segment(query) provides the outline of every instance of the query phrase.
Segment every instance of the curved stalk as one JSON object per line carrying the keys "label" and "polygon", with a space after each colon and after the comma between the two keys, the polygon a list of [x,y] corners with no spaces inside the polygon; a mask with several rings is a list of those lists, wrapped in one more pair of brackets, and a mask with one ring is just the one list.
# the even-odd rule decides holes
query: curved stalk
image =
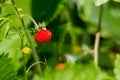
{"label": "curved stalk", "polygon": [[26,14],[22,14],[21,17],[23,18],[25,16],[29,17],[35,26],[35,29],[39,31],[39,26],[38,25],[32,17]]}
{"label": "curved stalk", "polygon": [[46,65],[48,67],[46,63],[44,62],[36,62],[34,63],[28,67],[28,70],[27,68],[26,73],[28,73],[32,67],[36,65],[41,63]]}

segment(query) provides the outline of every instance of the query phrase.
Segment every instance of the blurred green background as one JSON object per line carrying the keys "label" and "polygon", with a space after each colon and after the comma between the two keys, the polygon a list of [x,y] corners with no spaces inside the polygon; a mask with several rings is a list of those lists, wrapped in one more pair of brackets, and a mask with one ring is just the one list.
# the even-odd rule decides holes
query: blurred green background
{"label": "blurred green background", "polygon": [[[120,54],[119,56],[120,50],[120,0],[15,0],[15,5],[20,11],[21,9],[23,14],[27,14],[34,18],[37,23],[45,22],[47,26],[45,27],[52,32],[52,40],[49,42],[42,44],[37,44],[34,39],[34,33],[35,35],[34,26],[30,19],[27,17],[24,18],[24,21],[27,27],[33,43],[36,48],[40,60],[44,62],[47,61],[47,66],[43,64],[41,64],[42,72],[42,76],[37,74],[34,68],[34,67],[31,69],[27,76],[28,76],[28,80],[120,80],[120,76],[119,78],[120,72]],[[9,73],[3,74],[5,75],[0,75],[0,79],[3,80],[14,80],[15,74],[12,75],[12,77],[7,75],[10,73],[16,73],[16,76],[18,80],[24,80],[23,76],[25,76],[23,66],[24,68],[24,63],[22,54],[21,45],[25,46],[29,46],[31,48],[29,43],[25,36],[23,38],[23,42],[21,42],[21,37],[18,35],[22,33],[24,36],[23,28],[21,28],[21,23],[19,17],[15,14],[17,14],[13,8],[10,5],[2,6],[2,4],[7,3],[5,4],[11,3],[12,0],[1,0],[0,7],[0,56],[1,54],[0,61],[0,65],[6,65],[11,63],[6,63],[8,62],[12,62],[10,66],[7,70],[6,67],[1,68],[0,69],[0,74],[7,71]],[[95,38],[95,34],[97,30],[98,21],[99,17],[99,6],[103,4],[103,11],[101,27],[101,34],[99,52],[99,62],[98,66],[95,66],[93,62],[93,56],[88,51],[93,50],[94,46]],[[25,55],[26,65],[27,68],[32,64],[35,62],[33,61],[32,53],[28,55]],[[64,63],[65,67],[61,70],[57,69],[56,66],[60,63]],[[8,57],[12,59],[7,61]],[[12,67],[14,71],[10,71],[11,69]],[[5,76],[9,76],[6,79]],[[5,54],[7,55],[2,55]],[[49,68],[46,67],[48,66]]]}

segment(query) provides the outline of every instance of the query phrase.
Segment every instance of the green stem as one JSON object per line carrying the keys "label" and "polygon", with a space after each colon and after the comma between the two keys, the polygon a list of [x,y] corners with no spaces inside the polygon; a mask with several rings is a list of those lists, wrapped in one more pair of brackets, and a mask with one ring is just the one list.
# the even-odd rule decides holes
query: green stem
{"label": "green stem", "polygon": [[29,17],[34,24],[35,25],[35,29],[39,31],[39,26],[38,25],[32,17],[26,14],[22,14],[22,17],[26,16]]}
{"label": "green stem", "polygon": [[[35,62],[38,62],[39,60],[39,56],[38,58],[37,52],[32,42],[32,39],[31,39],[28,31],[26,26],[25,25],[24,21],[21,14],[20,13],[14,4],[15,4],[14,0],[10,1],[13,3],[11,4],[3,4],[3,6],[6,5],[10,5],[16,12],[22,24],[22,26],[24,30],[26,36],[29,42],[33,52],[33,58]],[[36,67],[36,71],[40,74],[38,75],[42,75],[41,67],[39,63]],[[37,28],[38,26],[36,26],[37,24],[32,18],[33,17],[30,17],[35,25]],[[24,44],[20,45],[23,46],[23,45]],[[25,67],[24,70],[26,70]],[[20,37],[21,37],[21,36],[20,35]],[[25,65],[24,64],[24,66],[25,66]],[[26,73],[25,72],[25,74],[26,74]],[[26,79],[26,78],[25,77],[25,79]]]}
{"label": "green stem", "polygon": [[[25,25],[22,17],[20,17],[24,30],[25,33],[31,46],[33,53],[33,57],[36,62],[39,61],[39,57],[38,56],[35,48],[33,44],[32,45],[32,41],[29,34]],[[40,64],[37,65],[37,70],[40,75],[41,73],[41,71]]]}
{"label": "green stem", "polygon": [[101,5],[100,8],[99,19],[98,24],[98,28],[97,32],[100,32],[101,30],[101,25],[102,19],[103,9],[103,5]]}
{"label": "green stem", "polygon": [[103,9],[103,5],[100,6],[100,11],[98,24],[98,28],[96,33],[95,38],[94,51],[94,62],[97,66],[98,65],[98,61],[99,51],[100,37],[101,27],[102,17]]}
{"label": "green stem", "polygon": [[24,64],[23,62],[24,66],[24,80],[27,80],[26,68],[25,56],[23,52],[23,60]]}
{"label": "green stem", "polygon": [[[33,58],[35,61],[35,62],[39,61],[39,57],[38,56],[35,48],[33,44],[28,31],[26,26],[25,25],[24,21],[20,13],[17,9],[16,6],[12,5],[13,9],[14,8],[18,15],[21,22],[22,22],[22,26],[24,30],[26,36],[29,42],[33,52]],[[40,74],[42,74],[41,68],[39,63],[36,67],[36,71]]]}

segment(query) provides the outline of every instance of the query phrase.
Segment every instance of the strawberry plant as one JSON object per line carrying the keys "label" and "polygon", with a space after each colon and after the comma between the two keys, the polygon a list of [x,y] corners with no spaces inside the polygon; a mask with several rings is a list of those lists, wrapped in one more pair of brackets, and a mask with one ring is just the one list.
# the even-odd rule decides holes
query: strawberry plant
{"label": "strawberry plant", "polygon": [[120,59],[119,52],[120,54],[120,40],[119,36],[120,36],[119,30],[120,12],[120,0],[52,0],[0,0],[0,66],[0,80],[67,80],[119,80],[119,75],[120,71],[119,67]]}

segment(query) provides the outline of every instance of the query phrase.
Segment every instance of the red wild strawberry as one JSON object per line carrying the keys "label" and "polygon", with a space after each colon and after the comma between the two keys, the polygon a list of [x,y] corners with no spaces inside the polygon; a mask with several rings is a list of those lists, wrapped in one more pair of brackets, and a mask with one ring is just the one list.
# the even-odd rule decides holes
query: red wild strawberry
{"label": "red wild strawberry", "polygon": [[35,35],[34,37],[36,41],[36,42],[41,43],[47,42],[51,40],[52,36],[52,33],[48,30],[45,29],[38,31]]}

